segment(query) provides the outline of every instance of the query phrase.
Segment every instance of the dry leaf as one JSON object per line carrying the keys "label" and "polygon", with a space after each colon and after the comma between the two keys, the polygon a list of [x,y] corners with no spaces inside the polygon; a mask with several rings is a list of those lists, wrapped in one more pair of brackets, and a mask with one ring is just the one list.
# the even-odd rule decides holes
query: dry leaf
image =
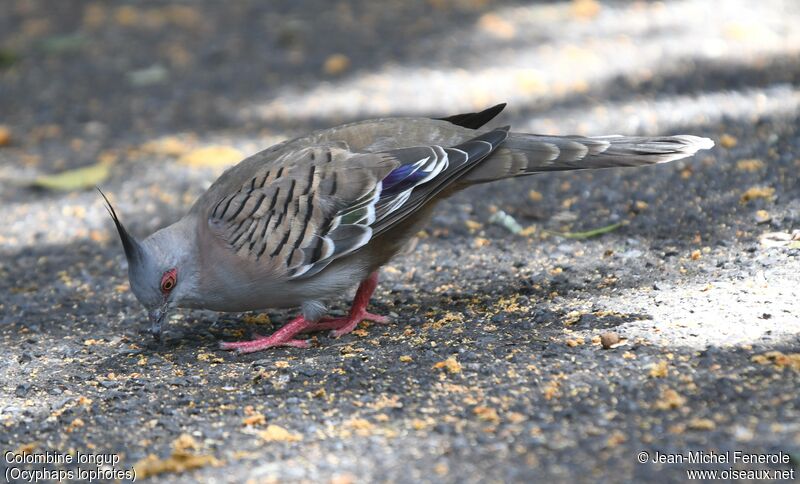
{"label": "dry leaf", "polygon": [[29,185],[50,190],[65,191],[72,191],[81,190],[94,187],[106,180],[108,178],[110,170],[108,164],[102,163],[88,166],[72,170],[65,171],[58,174],[40,176],[33,180]]}

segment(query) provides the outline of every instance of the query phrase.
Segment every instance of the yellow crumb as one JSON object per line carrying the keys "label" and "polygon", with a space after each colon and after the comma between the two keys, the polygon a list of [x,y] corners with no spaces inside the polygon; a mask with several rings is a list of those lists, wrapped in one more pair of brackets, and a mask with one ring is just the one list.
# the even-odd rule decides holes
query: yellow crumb
{"label": "yellow crumb", "polygon": [[274,424],[270,424],[265,430],[259,432],[258,434],[260,438],[267,442],[295,442],[302,441],[303,439],[302,435],[292,433],[284,428]]}
{"label": "yellow crumb", "polygon": [[667,362],[662,360],[656,363],[650,365],[649,376],[653,378],[665,378],[668,374],[668,366]]}
{"label": "yellow crumb", "polygon": [[460,363],[457,360],[455,356],[451,356],[445,360],[436,363],[433,366],[434,369],[445,369],[448,373],[455,374],[460,373],[462,370]]}

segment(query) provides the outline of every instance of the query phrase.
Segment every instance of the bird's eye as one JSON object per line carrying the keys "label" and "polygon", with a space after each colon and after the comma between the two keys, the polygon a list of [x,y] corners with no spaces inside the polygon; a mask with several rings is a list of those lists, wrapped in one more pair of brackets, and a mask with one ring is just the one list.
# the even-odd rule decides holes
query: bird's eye
{"label": "bird's eye", "polygon": [[175,286],[177,281],[177,276],[176,269],[173,268],[165,272],[162,277],[161,284],[161,289],[162,293],[166,294],[170,292]]}

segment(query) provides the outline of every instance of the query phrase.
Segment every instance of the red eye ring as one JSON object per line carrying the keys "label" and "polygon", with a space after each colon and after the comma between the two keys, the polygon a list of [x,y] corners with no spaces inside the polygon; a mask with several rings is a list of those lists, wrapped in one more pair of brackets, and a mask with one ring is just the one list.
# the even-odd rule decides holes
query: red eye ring
{"label": "red eye ring", "polygon": [[160,286],[162,293],[167,294],[172,290],[173,290],[177,282],[177,272],[175,268],[165,271],[162,277],[161,284]]}

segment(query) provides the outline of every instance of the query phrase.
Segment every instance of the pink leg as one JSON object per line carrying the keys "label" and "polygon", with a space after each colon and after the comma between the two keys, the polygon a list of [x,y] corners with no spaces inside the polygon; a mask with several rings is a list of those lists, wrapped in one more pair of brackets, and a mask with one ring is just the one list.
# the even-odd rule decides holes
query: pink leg
{"label": "pink leg", "polygon": [[378,323],[384,324],[389,322],[388,318],[371,313],[366,310],[370,299],[377,286],[378,280],[378,273],[374,272],[360,284],[353,302],[348,316],[341,318],[324,318],[315,323],[305,320],[302,315],[295,318],[268,337],[260,337],[252,341],[236,342],[221,342],[220,347],[224,350],[234,350],[240,353],[251,353],[278,346],[288,346],[302,348],[307,348],[310,344],[305,340],[293,339],[298,334],[329,329],[333,337],[338,337],[350,333],[362,320],[369,320]]}
{"label": "pink leg", "polygon": [[311,328],[316,327],[314,323],[306,321],[302,316],[298,316],[271,335],[267,337],[260,337],[252,341],[238,342],[222,342],[219,347],[224,350],[234,350],[240,353],[250,353],[260,351],[268,348],[280,346],[286,346],[302,348],[307,348],[310,342],[303,340],[293,339],[296,335],[307,331]]}
{"label": "pink leg", "polygon": [[376,323],[384,324],[389,322],[388,318],[368,312],[366,309],[378,283],[378,273],[374,272],[360,284],[354,299],[348,316],[341,318],[324,318],[319,321],[309,330],[314,331],[328,329],[332,329],[331,336],[338,337],[350,333],[361,321],[366,320],[372,321]]}

